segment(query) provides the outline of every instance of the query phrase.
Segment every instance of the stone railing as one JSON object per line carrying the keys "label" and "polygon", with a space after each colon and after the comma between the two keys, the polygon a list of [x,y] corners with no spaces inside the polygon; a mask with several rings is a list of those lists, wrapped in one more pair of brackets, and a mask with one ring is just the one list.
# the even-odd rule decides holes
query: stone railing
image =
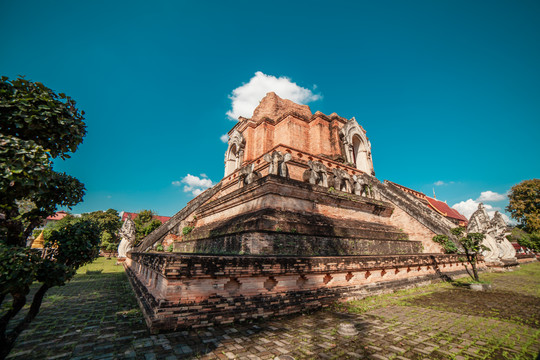
{"label": "stone railing", "polygon": [[180,222],[199,208],[203,204],[221,189],[221,183],[219,183],[207,190],[188,203],[182,210],[177,213],[170,219],[145,237],[141,243],[135,247],[134,251],[145,251],[151,247],[177,227],[178,227]]}

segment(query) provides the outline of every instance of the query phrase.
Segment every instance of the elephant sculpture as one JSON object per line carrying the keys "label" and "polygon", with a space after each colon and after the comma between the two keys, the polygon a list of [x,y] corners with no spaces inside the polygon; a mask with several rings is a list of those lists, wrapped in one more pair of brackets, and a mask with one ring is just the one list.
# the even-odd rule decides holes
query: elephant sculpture
{"label": "elephant sculpture", "polygon": [[292,156],[289,152],[284,155],[280,151],[275,151],[270,154],[265,154],[263,158],[265,161],[269,162],[269,174],[276,175],[287,178],[289,177],[288,168],[286,163],[292,159]]}
{"label": "elephant sculpture", "polygon": [[313,161],[309,160],[308,163],[309,169],[304,172],[303,177],[304,181],[308,182],[311,184],[323,186],[328,188],[328,177],[326,168],[321,162],[317,161]]}

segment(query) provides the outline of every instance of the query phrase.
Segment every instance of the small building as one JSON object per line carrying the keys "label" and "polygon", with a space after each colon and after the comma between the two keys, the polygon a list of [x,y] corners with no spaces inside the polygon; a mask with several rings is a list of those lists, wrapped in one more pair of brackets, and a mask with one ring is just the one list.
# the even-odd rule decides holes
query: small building
{"label": "small building", "polygon": [[[121,218],[122,223],[123,222],[129,218],[132,220],[134,220],[138,215],[137,213],[121,211],[119,214]],[[158,220],[162,223],[164,223],[168,221],[171,217],[156,215],[154,215],[153,218]]]}
{"label": "small building", "polygon": [[50,223],[56,222],[62,219],[69,214],[65,211],[59,211],[52,215],[47,217],[43,222],[41,226],[36,228],[34,232],[37,230],[41,230],[41,232],[35,240],[32,236],[28,239],[27,244],[31,243],[30,247],[35,248],[42,249],[44,244],[43,229]]}

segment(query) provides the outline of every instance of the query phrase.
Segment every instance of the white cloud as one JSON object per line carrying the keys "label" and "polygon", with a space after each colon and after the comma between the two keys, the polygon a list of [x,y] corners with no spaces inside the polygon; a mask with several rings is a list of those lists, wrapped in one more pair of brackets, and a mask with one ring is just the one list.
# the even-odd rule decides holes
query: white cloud
{"label": "white cloud", "polygon": [[489,191],[481,192],[481,193],[480,197],[476,200],[480,202],[485,202],[489,201],[490,202],[494,202],[501,201],[506,199],[506,197],[504,194],[500,194],[492,191],[487,190]]}
{"label": "white cloud", "polygon": [[223,134],[220,138],[220,139],[223,143],[227,143],[229,138],[228,135],[229,134]]}
{"label": "white cloud", "polygon": [[[478,209],[479,202],[472,199],[469,199],[465,201],[462,201],[452,206],[452,207],[462,214],[468,219],[469,219],[472,214]],[[489,215],[492,216],[495,212],[496,208],[495,210],[492,205],[486,204],[484,204],[484,206]]]}
{"label": "white cloud", "polygon": [[[462,214],[469,220],[471,216],[478,208],[480,201],[471,199],[460,202],[451,207],[456,210]],[[493,217],[496,211],[499,211],[507,224],[516,224],[516,222],[510,218],[504,213],[500,207],[495,207],[491,205],[484,203],[484,206],[490,218],[494,218]]]}
{"label": "white cloud", "polygon": [[437,181],[433,184],[436,186],[450,185],[455,183],[454,181],[446,182],[445,182],[441,180]]}
{"label": "white cloud", "polygon": [[249,82],[233,90],[231,95],[229,96],[232,101],[232,109],[227,112],[227,116],[232,120],[238,120],[239,116],[250,118],[254,110],[258,105],[261,99],[269,92],[274,92],[281,97],[300,104],[304,104],[321,99],[321,95],[315,94],[310,90],[302,87],[293,82],[288,77],[276,77],[271,75],[267,75],[259,71],[251,78]]}
{"label": "white cloud", "polygon": [[207,176],[206,174],[200,174],[200,177],[191,175],[192,174],[187,174],[182,180],[178,181],[173,181],[172,185],[176,186],[180,186],[184,185],[183,192],[191,192],[195,196],[199,195],[205,190],[213,186],[214,184]]}

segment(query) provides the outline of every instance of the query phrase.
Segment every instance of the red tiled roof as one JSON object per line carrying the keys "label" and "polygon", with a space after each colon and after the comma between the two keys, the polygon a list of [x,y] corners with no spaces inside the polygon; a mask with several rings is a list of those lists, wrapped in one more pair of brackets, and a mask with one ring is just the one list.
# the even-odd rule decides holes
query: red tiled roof
{"label": "red tiled roof", "polygon": [[[124,212],[121,220],[124,221],[129,217],[133,220],[139,215],[136,213]],[[163,223],[164,223],[170,219],[171,217],[155,215],[154,214],[153,219],[156,219]]]}
{"label": "red tiled roof", "polygon": [[49,216],[45,219],[49,220],[56,221],[63,219],[66,215],[67,217],[68,213],[64,211],[60,211],[51,216]]}
{"label": "red tiled roof", "polygon": [[434,210],[446,217],[452,218],[464,222],[463,225],[467,225],[468,219],[456,210],[449,207],[446,203],[433,198],[427,196],[421,192],[411,189],[399,184],[388,181],[396,186],[400,188],[404,191],[410,193],[420,199],[426,200],[429,206]]}
{"label": "red tiled roof", "polygon": [[456,210],[449,207],[446,203],[433,198],[431,198],[426,196],[427,201],[428,201],[432,208],[433,208],[438,212],[447,217],[453,218],[459,220],[467,222],[468,221],[466,217],[461,214]]}

